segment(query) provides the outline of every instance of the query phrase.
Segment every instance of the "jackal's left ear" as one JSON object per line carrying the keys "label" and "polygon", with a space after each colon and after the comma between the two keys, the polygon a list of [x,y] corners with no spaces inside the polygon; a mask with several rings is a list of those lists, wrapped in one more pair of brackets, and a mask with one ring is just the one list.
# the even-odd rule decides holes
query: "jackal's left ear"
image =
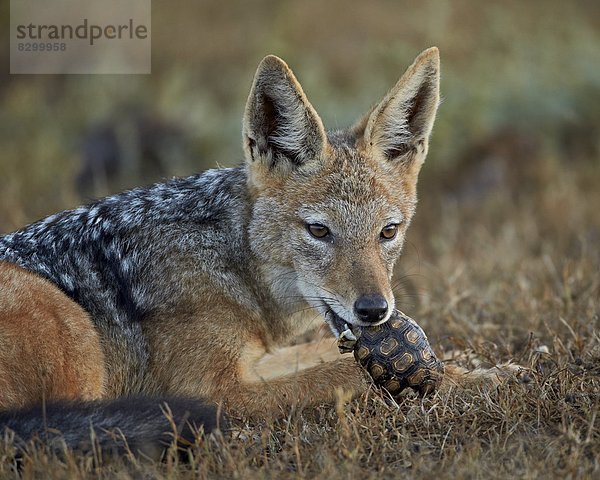
{"label": "jackal's left ear", "polygon": [[326,134],[321,120],[307,99],[299,83],[289,67],[278,57],[271,55],[264,58],[258,67],[247,103],[243,123],[243,134],[244,148],[247,160],[251,164],[260,163],[270,169],[276,167],[288,171],[320,158],[326,143]]}
{"label": "jackal's left ear", "polygon": [[366,148],[388,159],[417,159],[422,163],[427,152],[428,141],[433,125],[439,101],[439,51],[435,46],[420,54],[397,83],[374,109],[353,127],[354,133],[363,140]]}

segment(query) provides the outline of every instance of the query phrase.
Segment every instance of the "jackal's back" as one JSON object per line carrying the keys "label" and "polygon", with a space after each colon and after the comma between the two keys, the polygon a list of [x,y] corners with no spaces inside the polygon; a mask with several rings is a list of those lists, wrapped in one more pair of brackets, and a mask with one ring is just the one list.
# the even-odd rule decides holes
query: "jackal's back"
{"label": "jackal's back", "polygon": [[241,284],[239,277],[247,274],[239,257],[244,248],[243,228],[247,212],[245,171],[240,168],[211,170],[202,174],[136,189],[106,198],[91,204],[45,218],[18,231],[0,238],[0,259],[20,266],[49,280],[88,312],[103,339],[113,394],[128,393],[142,390],[145,367],[148,360],[147,345],[141,325],[147,317],[172,308],[185,308],[186,301],[192,301],[196,293],[208,285],[227,286],[223,293],[251,298],[249,294],[230,287]]}

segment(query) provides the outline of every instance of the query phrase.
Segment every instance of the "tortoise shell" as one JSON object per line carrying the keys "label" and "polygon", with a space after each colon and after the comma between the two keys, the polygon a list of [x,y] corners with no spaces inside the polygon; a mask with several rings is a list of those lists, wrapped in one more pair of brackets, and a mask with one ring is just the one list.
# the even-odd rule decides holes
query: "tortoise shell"
{"label": "tortoise shell", "polygon": [[444,370],[442,362],[438,360],[433,351],[424,332],[416,322],[396,309],[387,323],[372,327],[352,327],[357,339],[354,349],[355,360],[370,374],[375,384],[386,389],[395,397],[406,388],[409,387],[421,394],[432,393],[441,380]]}

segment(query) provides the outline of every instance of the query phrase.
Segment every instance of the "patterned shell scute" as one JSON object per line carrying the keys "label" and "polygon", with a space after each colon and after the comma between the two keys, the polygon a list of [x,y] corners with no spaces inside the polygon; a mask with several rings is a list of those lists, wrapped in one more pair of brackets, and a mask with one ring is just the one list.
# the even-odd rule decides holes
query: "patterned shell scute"
{"label": "patterned shell scute", "polygon": [[422,394],[432,392],[437,386],[443,373],[443,365],[436,357],[424,332],[416,322],[399,311],[395,311],[389,321],[384,324],[373,327],[362,327],[354,352],[355,359],[371,375],[375,384],[388,390],[393,396],[397,396],[406,388],[411,388]]}

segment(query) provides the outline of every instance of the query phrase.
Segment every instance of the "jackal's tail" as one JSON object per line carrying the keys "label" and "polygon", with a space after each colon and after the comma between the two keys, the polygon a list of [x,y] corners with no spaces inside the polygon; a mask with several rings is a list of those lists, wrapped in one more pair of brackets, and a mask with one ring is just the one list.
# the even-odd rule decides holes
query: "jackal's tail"
{"label": "jackal's tail", "polygon": [[216,407],[198,399],[159,397],[125,397],[112,400],[85,402],[54,402],[14,411],[0,412],[0,438],[14,435],[14,444],[18,451],[23,452],[32,444],[40,442],[55,451],[62,451],[66,448],[85,452],[100,451],[104,454],[141,454],[157,460],[169,446],[176,445],[181,449],[195,444],[199,432],[209,433],[218,428],[224,428],[224,419]]}

